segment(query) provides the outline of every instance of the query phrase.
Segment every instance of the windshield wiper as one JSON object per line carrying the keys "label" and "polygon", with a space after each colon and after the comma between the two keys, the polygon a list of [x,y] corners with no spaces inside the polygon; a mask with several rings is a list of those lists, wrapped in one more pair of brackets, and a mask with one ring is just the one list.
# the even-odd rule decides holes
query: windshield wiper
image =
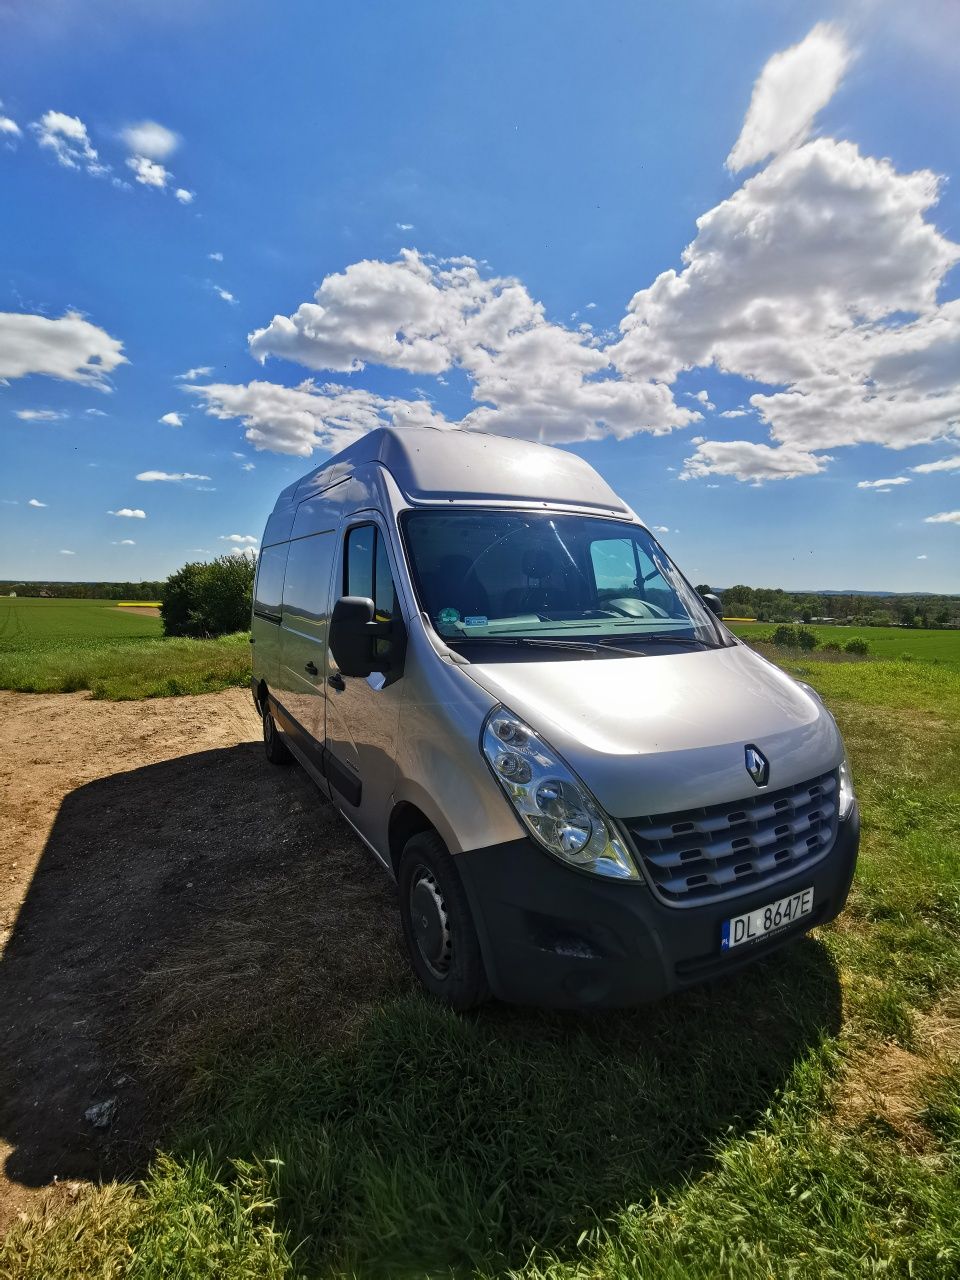
{"label": "windshield wiper", "polygon": [[577,640],[553,637],[512,636],[496,635],[488,636],[462,636],[456,638],[455,643],[466,641],[477,643],[497,643],[517,646],[561,649],[569,651],[588,653],[596,653],[601,650],[608,652],[616,652],[633,657],[637,656],[634,651],[607,642],[608,637],[599,637],[595,639],[582,638]]}
{"label": "windshield wiper", "polygon": [[[618,643],[627,642],[637,644],[657,643],[662,644],[672,644],[703,647],[709,649],[718,649],[726,646],[696,637],[681,636],[668,633],[652,633],[630,637],[616,637]],[[606,637],[598,637],[597,644],[606,645]]]}

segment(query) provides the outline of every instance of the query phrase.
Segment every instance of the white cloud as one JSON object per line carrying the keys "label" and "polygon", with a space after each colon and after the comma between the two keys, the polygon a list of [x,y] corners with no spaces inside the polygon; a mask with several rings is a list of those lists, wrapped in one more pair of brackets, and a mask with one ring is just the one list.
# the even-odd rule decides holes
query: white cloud
{"label": "white cloud", "polygon": [[740,408],[723,411],[719,415],[721,418],[732,419],[748,416],[749,410]]}
{"label": "white cloud", "polygon": [[75,551],[65,549],[61,549],[59,554],[67,556],[71,556],[75,555]]}
{"label": "white cloud", "polygon": [[147,120],[127,126],[120,135],[131,153],[154,160],[164,160],[175,152],[181,141],[180,135],[155,121]]}
{"label": "white cloud", "polygon": [[[22,135],[22,131],[19,126],[12,118],[5,115],[0,112],[0,135],[9,140],[18,138]],[[0,107],[2,107],[2,102],[0,102]]]}
{"label": "white cloud", "polygon": [[690,398],[694,399],[710,411],[715,410],[716,406],[710,400],[707,390],[701,390],[697,392],[690,392],[684,393]]}
{"label": "white cloud", "polygon": [[212,252],[207,254],[208,260],[214,261],[219,263],[224,261],[224,256],[222,252]]}
{"label": "white cloud", "polygon": [[911,483],[908,477],[904,476],[887,479],[881,479],[869,481],[861,481],[857,483],[857,488],[867,490],[875,489],[878,490],[888,490],[892,487],[899,486]]}
{"label": "white cloud", "polygon": [[134,155],[127,159],[126,164],[134,173],[137,183],[144,185],[161,189],[165,188],[172,175],[163,165],[144,156]]}
{"label": "white cloud", "polygon": [[96,408],[88,408],[84,411],[86,415],[101,417],[110,416],[101,410]]}
{"label": "white cloud", "polygon": [[652,531],[659,533],[669,533],[670,531],[669,527],[663,526],[652,526]]}
{"label": "white cloud", "polygon": [[597,305],[595,302],[592,301],[587,303],[585,309],[595,309]]}
{"label": "white cloud", "polygon": [[27,505],[34,508],[45,508],[48,504],[40,501],[34,498],[32,498],[28,501]]}
{"label": "white cloud", "polygon": [[941,512],[925,518],[925,523],[951,523],[960,524],[960,510],[955,511]]}
{"label": "white cloud", "polygon": [[184,188],[177,188],[174,193],[177,200],[183,204],[191,204],[195,198],[195,193]]}
{"label": "white cloud", "polygon": [[157,470],[147,470],[136,475],[136,480],[144,482],[175,482],[199,480],[208,480],[212,478],[207,475],[188,473],[168,473]]}
{"label": "white cloud", "polygon": [[851,60],[842,33],[835,27],[821,22],[799,43],[772,56],[764,67],[754,86],[752,97],[739,137],[726,161],[727,168],[734,172],[755,164],[798,144],[807,137],[817,114],[833,97]]}
{"label": "white cloud", "polygon": [[176,375],[177,379],[191,382],[200,377],[209,376],[213,371],[213,366],[202,366],[189,369],[183,373]]}
{"label": "white cloud", "polygon": [[958,454],[931,462],[918,465],[909,469],[916,473],[924,474],[956,470],[960,469],[960,454]]}
{"label": "white cloud", "polygon": [[396,224],[397,229],[405,232],[414,229],[414,224],[398,222]]}
{"label": "white cloud", "polygon": [[241,471],[249,472],[255,469],[255,464],[251,462],[247,462],[242,464]]}
{"label": "white cloud", "polygon": [[768,480],[788,479],[821,473],[832,459],[826,455],[816,455],[785,445],[776,448],[747,441],[705,441],[698,446],[694,454],[685,460],[683,473],[680,478],[685,480],[708,475],[725,475],[758,483]]}
{"label": "white cloud", "polygon": [[15,411],[15,416],[24,421],[35,421],[46,422],[64,419],[68,416],[66,413],[47,409],[34,410],[33,408]]}
{"label": "white cloud", "polygon": [[126,546],[132,546],[136,545],[135,541],[131,539],[123,539],[116,542],[112,542],[111,545]]}
{"label": "white cloud", "polygon": [[925,554],[921,554],[916,557],[917,560],[925,560],[929,557]]}
{"label": "white cloud", "polygon": [[62,380],[96,386],[103,390],[110,390],[106,376],[117,366],[128,361],[122,354],[123,344],[75,312],[68,312],[59,319],[24,313],[0,312],[0,379],[16,378],[33,374],[41,374]]}
{"label": "white cloud", "polygon": [[111,510],[106,513],[117,517],[145,519],[147,514],[141,509],[133,509],[124,507],[117,510]]}
{"label": "white cloud", "polygon": [[238,300],[231,292],[217,285],[211,285],[212,289],[221,299],[229,304],[233,305],[237,304]]}
{"label": "white cloud", "polygon": [[232,534],[228,535],[221,535],[219,540],[239,544],[251,546],[256,546],[259,542],[259,538],[252,535],[247,535]]}
{"label": "white cloud", "polygon": [[256,560],[257,556],[257,551],[255,547],[249,546],[244,547],[232,547],[229,554],[233,556],[244,558],[252,562]]}
{"label": "white cloud", "polygon": [[73,169],[83,169],[93,176],[103,176],[110,168],[101,163],[97,151],[92,147],[86,127],[80,119],[52,110],[47,112],[31,126],[40,147],[51,151],[62,166]]}
{"label": "white cloud", "polygon": [[175,427],[181,427],[183,424],[182,414],[173,411],[163,414],[158,421],[163,424]]}

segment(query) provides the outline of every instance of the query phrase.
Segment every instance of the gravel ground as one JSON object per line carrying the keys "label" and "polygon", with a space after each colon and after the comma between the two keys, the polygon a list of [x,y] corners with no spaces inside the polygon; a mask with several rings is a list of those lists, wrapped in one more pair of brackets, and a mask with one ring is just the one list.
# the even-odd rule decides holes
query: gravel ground
{"label": "gravel ground", "polygon": [[230,689],[222,694],[121,703],[94,701],[86,694],[28,695],[0,693],[6,747],[0,766],[0,1230],[20,1213],[69,1195],[79,1180],[136,1176],[175,1120],[175,1098],[199,1058],[278,1030],[326,1042],[349,1033],[370,1007],[411,984],[399,945],[394,888],[299,767],[276,768],[265,762],[259,740],[259,722],[247,691]]}

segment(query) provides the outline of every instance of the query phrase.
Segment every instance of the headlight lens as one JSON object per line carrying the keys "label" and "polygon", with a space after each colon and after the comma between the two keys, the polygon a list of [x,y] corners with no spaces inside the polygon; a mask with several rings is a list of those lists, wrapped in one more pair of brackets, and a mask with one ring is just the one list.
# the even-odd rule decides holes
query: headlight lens
{"label": "headlight lens", "polygon": [[492,771],[527,829],[546,850],[570,865],[602,875],[618,878],[637,878],[638,872],[623,842],[609,824],[591,795],[569,767],[529,726],[502,706],[489,714],[483,728],[482,749]]}
{"label": "headlight lens", "polygon": [[839,816],[840,820],[845,819],[851,811],[855,798],[852,775],[847,759],[845,755],[840,766],[840,783],[838,803]]}

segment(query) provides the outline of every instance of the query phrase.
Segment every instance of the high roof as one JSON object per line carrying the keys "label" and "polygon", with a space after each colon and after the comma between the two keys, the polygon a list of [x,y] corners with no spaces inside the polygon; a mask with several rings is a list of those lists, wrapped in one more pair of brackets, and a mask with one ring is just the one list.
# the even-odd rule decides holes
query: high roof
{"label": "high roof", "polygon": [[633,513],[590,465],[573,453],[529,441],[453,429],[405,427],[375,429],[288,488],[281,496],[278,506],[294,503],[348,475],[365,464],[380,462],[391,474],[399,489],[412,504],[447,501],[557,503],[624,515]]}

